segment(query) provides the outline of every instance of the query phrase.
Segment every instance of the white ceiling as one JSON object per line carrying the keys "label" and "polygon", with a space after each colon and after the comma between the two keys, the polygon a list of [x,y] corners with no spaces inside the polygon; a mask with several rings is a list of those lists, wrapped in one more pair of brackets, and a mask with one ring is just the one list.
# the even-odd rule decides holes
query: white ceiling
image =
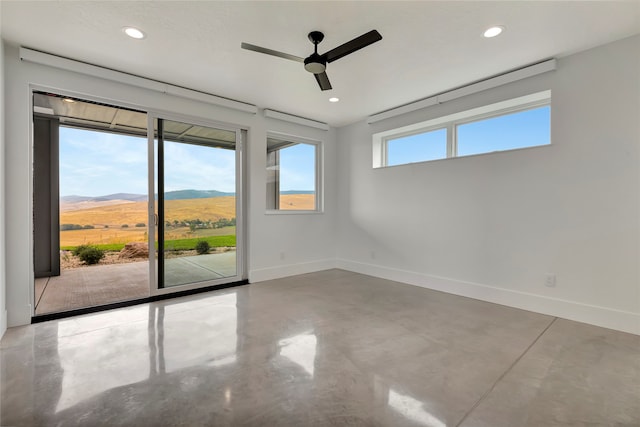
{"label": "white ceiling", "polygon": [[[640,2],[546,1],[399,2],[395,1],[317,2],[160,1],[142,2],[83,1],[43,2],[2,0],[0,4],[2,38],[11,43],[197,90],[341,126],[360,120],[367,116],[478,80],[551,57],[560,57],[629,36],[640,32]],[[246,42],[303,57],[309,56],[313,48],[306,36],[310,30],[320,30],[326,34],[318,52],[323,53],[372,29],[376,29],[383,35],[383,40],[328,65],[327,71],[334,90],[322,92],[311,74],[304,70],[302,64],[241,49],[239,44]],[[145,40],[131,40],[120,30],[127,25],[136,26],[147,33]],[[482,32],[491,25],[504,25],[507,31],[495,39],[483,39]],[[340,97],[340,103],[328,103],[330,96]]]}

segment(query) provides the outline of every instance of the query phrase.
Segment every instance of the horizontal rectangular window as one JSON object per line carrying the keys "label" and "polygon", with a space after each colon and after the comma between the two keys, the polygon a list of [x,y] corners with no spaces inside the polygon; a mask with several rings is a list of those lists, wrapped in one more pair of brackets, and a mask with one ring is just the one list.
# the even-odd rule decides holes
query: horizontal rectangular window
{"label": "horizontal rectangular window", "polygon": [[488,153],[546,145],[551,144],[550,131],[550,91],[546,91],[461,112],[405,127],[384,132],[373,136],[373,167],[376,168]]}

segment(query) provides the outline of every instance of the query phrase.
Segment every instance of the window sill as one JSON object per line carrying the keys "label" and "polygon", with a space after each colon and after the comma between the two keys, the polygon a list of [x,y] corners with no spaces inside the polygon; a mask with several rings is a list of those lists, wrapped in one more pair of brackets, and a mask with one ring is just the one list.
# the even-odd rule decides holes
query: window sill
{"label": "window sill", "polygon": [[323,211],[315,210],[268,210],[264,213],[267,215],[306,215],[321,214],[325,213]]}

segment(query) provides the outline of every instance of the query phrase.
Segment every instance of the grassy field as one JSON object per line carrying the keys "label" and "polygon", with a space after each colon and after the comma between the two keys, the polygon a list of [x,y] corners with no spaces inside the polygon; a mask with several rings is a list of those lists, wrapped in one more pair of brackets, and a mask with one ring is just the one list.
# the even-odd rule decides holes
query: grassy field
{"label": "grassy field", "polygon": [[[60,232],[60,241],[61,247],[71,247],[83,244],[122,244],[130,242],[143,242],[147,241],[147,227],[141,228],[132,227],[123,229],[118,228],[100,229],[76,230],[64,231]],[[202,238],[206,237],[235,235],[236,231],[235,227],[225,227],[217,229],[201,229],[191,232],[188,227],[172,228],[167,229],[165,235],[167,240]]]}
{"label": "grassy field", "polygon": [[[214,236],[191,238],[169,240],[165,241],[165,250],[174,251],[178,251],[191,250],[195,249],[197,242],[204,240],[207,241],[212,248],[221,247],[236,247],[236,235],[218,235]],[[109,243],[107,244],[92,244],[96,247],[105,251],[119,251],[123,249],[126,243]],[[67,246],[61,246],[61,250],[74,250],[77,245],[69,245]]]}
{"label": "grassy field", "polygon": [[[86,209],[64,211],[60,213],[60,224],[68,224],[91,225],[94,229],[69,230],[60,232],[60,241],[61,247],[71,247],[83,244],[122,244],[130,242],[141,242],[147,240],[147,229],[146,225],[148,221],[147,202],[136,202],[113,205],[99,206]],[[203,221],[216,221],[223,218],[231,219],[235,217],[235,197],[217,197],[202,199],[170,200],[165,202],[166,221],[182,221],[199,219]],[[190,239],[217,236],[235,235],[235,227],[225,227],[217,229],[199,229],[192,231],[187,227],[172,227],[166,229],[166,240]],[[136,227],[136,224],[145,224],[145,227]],[[121,228],[125,223],[127,228]]]}
{"label": "grassy field", "polygon": [[[147,223],[148,219],[147,202],[136,202],[114,205],[100,206],[93,208],[60,212],[60,224],[69,224],[92,225],[98,228],[104,228],[105,224],[112,228],[120,228],[124,223],[133,228],[137,223]],[[196,219],[216,221],[222,218],[235,218],[235,197],[228,196],[200,199],[169,200],[165,202],[165,216],[167,221]]]}
{"label": "grassy field", "polygon": [[190,250],[195,249],[197,242],[203,240],[208,242],[211,247],[236,247],[236,239],[235,235],[228,235],[226,236],[214,236],[201,238],[169,240],[165,241],[165,250]]}
{"label": "grassy field", "polygon": [[315,194],[284,194],[280,196],[280,210],[315,210]]}
{"label": "grassy field", "polygon": [[[114,205],[97,206],[86,209],[69,210],[60,213],[60,224],[66,224],[91,225],[94,229],[69,230],[60,232],[61,247],[73,247],[83,244],[118,245],[130,242],[143,242],[147,240],[147,202],[134,202]],[[234,196],[200,199],[169,200],[165,202],[166,222],[191,220],[214,221],[224,218],[231,219],[236,217]],[[172,227],[165,229],[167,240],[194,239],[209,237],[236,235],[235,227],[225,227],[217,229],[199,229],[192,231],[187,227]],[[313,210],[315,206],[315,196],[311,194],[285,194],[280,197],[281,210]],[[145,224],[145,227],[136,227],[136,224]],[[121,228],[125,223],[127,228]]]}

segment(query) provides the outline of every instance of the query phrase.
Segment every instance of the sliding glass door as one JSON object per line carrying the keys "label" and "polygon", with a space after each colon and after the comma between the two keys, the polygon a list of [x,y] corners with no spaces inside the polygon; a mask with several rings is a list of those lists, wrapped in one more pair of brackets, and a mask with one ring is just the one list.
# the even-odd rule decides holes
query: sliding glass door
{"label": "sliding glass door", "polygon": [[154,240],[156,251],[156,277],[157,289],[181,286],[190,288],[243,279],[241,273],[240,217],[241,211],[240,182],[240,146],[241,134],[240,130],[160,118],[155,118],[154,162],[155,166],[154,181],[154,218],[156,225]]}
{"label": "sliding glass door", "polygon": [[35,316],[89,309],[166,294],[238,282],[244,280],[242,233],[242,130],[189,119],[161,117],[149,112],[36,90],[33,94],[34,199],[33,222],[33,299]]}

